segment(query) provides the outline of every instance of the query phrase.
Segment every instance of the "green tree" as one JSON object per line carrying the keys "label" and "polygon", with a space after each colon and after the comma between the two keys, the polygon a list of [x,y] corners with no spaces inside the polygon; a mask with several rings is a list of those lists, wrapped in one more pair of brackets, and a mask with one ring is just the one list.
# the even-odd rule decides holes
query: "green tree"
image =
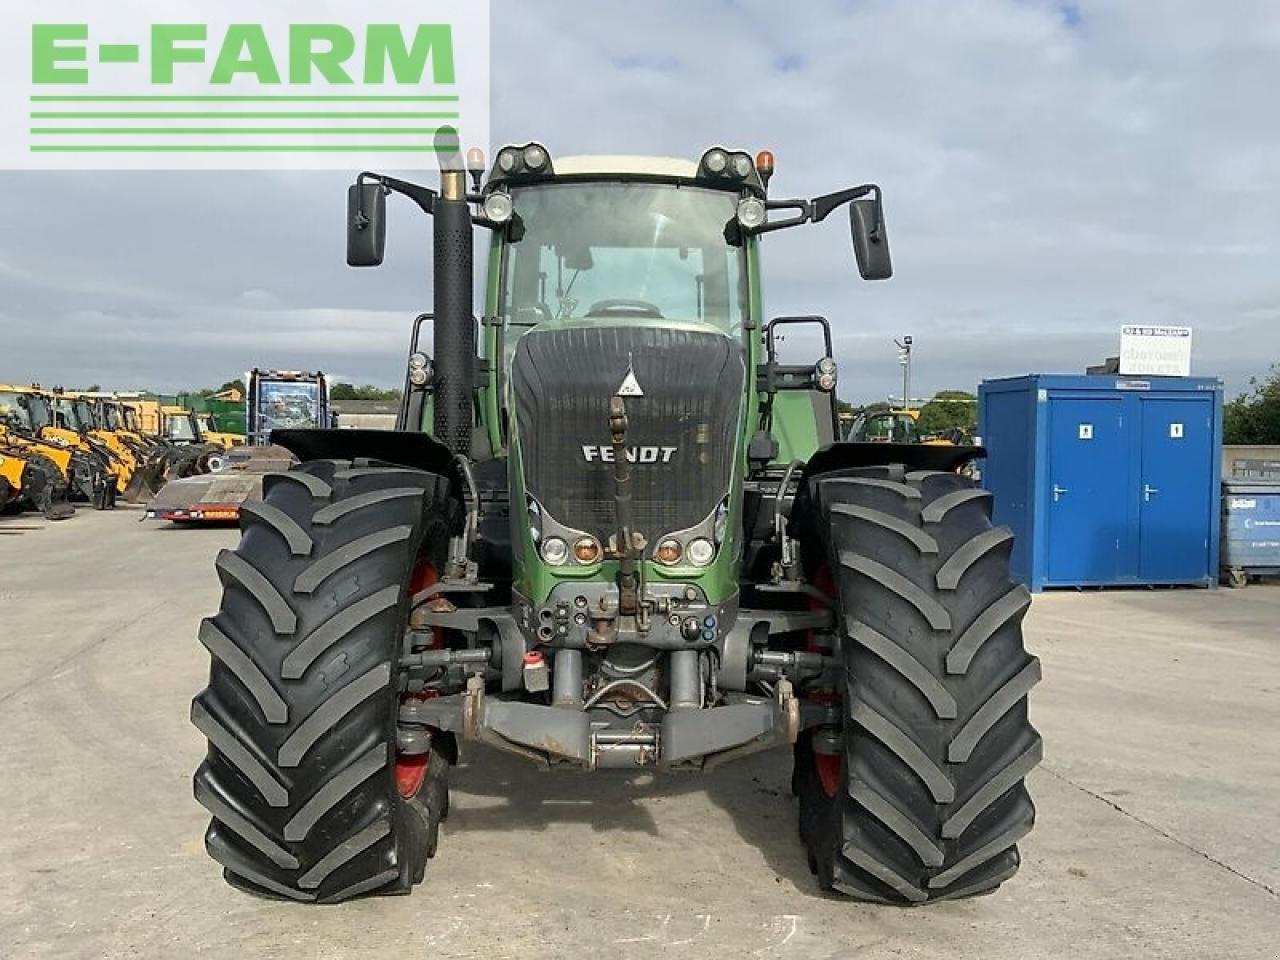
{"label": "green tree", "polygon": [[1273,365],[1267,375],[1260,380],[1256,377],[1250,379],[1250,390],[1227,403],[1224,409],[1224,442],[1231,444],[1280,444],[1280,367]]}
{"label": "green tree", "polygon": [[231,390],[239,390],[243,393],[245,387],[243,379],[238,378],[222,383],[219,387],[205,388],[185,392],[191,396],[201,398],[207,398],[219,393]]}
{"label": "green tree", "polygon": [[976,431],[977,409],[976,396],[970,392],[958,390],[945,390],[939,392],[922,407],[917,424],[919,431],[922,435],[940,434],[958,428],[968,436]]}
{"label": "green tree", "polygon": [[337,383],[330,388],[330,398],[335,401],[350,400],[368,400],[388,402],[398,402],[401,395],[400,390],[390,389],[384,389],[371,385],[358,386],[347,383]]}

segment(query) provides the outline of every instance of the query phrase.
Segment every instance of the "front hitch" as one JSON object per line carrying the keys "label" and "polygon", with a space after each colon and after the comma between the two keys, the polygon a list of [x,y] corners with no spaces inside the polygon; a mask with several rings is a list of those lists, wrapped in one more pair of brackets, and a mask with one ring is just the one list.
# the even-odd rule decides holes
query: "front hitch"
{"label": "front hitch", "polygon": [[624,398],[616,395],[610,398],[609,419],[613,452],[615,489],[614,493],[617,530],[616,552],[619,559],[619,614],[633,617],[639,608],[637,564],[632,508],[630,465],[626,455],[626,438],[628,423]]}

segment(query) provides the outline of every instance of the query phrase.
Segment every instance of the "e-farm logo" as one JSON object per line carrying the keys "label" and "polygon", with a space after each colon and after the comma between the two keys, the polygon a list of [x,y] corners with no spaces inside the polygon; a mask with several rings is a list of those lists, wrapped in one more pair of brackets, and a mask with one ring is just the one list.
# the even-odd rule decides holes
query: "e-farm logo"
{"label": "e-farm logo", "polygon": [[382,167],[432,167],[441,151],[488,145],[488,3],[434,0],[322,0],[303,6],[285,2],[127,0],[107,6],[93,0],[51,0],[22,13],[25,30],[8,31],[0,44],[0,166],[11,168],[171,169],[176,168],[352,168],[365,155]]}

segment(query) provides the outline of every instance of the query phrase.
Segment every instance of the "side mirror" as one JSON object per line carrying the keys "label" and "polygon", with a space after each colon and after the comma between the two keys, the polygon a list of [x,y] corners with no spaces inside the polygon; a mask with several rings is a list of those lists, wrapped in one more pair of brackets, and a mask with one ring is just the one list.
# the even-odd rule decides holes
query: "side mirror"
{"label": "side mirror", "polygon": [[850,204],[850,220],[854,251],[860,276],[865,280],[882,280],[892,276],[892,269],[886,229],[883,220],[881,204],[878,197],[853,200]]}
{"label": "side mirror", "polygon": [[350,186],[348,193],[347,218],[347,265],[355,267],[380,266],[384,259],[386,231],[386,201],[385,188],[379,182],[361,182]]}

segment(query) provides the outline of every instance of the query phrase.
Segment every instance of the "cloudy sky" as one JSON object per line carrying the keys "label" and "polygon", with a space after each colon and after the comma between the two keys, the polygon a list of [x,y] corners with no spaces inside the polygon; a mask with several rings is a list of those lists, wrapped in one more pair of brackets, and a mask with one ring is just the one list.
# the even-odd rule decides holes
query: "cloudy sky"
{"label": "cloudy sky", "polygon": [[[650,153],[695,157],[714,142],[775,151],[774,195],[813,195],[869,179],[883,184],[897,277],[884,284],[858,282],[843,218],[766,241],[766,300],[769,313],[824,313],[834,323],[845,399],[872,400],[901,389],[893,336],[914,335],[916,395],[1028,371],[1075,372],[1117,350],[1121,322],[1181,323],[1195,328],[1194,373],[1223,376],[1233,393],[1280,358],[1280,126],[1274,100],[1280,85],[1280,11],[1273,0],[855,0],[851,2],[493,2],[493,137],[496,144],[540,139],[555,153]],[[320,368],[352,381],[397,384],[410,320],[430,304],[429,223],[404,204],[393,207],[388,264],[381,271],[353,271],[343,266],[345,174],[0,174],[0,380],[167,389],[220,383],[252,365]]]}

